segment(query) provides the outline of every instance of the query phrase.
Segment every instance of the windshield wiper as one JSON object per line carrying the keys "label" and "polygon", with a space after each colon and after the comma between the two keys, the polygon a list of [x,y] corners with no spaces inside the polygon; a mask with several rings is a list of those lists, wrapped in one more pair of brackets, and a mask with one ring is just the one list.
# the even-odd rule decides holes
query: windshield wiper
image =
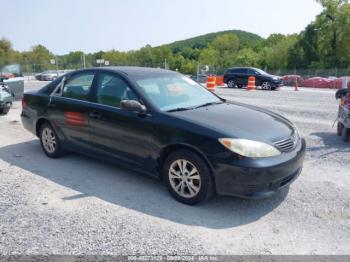
{"label": "windshield wiper", "polygon": [[169,110],[166,112],[173,112],[184,111],[196,109],[202,107],[218,104],[221,104],[225,102],[221,101],[219,102],[210,102],[194,107],[181,107]]}
{"label": "windshield wiper", "polygon": [[192,110],[195,108],[191,107],[180,107],[178,108],[173,109],[166,111],[169,112],[174,112],[183,111]]}
{"label": "windshield wiper", "polygon": [[220,102],[211,102],[200,105],[195,107],[195,109],[198,108],[204,107],[212,105],[221,104],[225,102],[222,101]]}

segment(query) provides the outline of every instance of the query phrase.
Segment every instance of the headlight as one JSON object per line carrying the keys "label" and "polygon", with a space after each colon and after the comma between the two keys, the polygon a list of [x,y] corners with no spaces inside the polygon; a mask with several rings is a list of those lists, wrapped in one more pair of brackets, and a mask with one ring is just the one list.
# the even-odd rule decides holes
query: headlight
{"label": "headlight", "polygon": [[271,145],[264,143],[256,141],[249,140],[243,139],[237,139],[223,138],[218,141],[224,146],[233,152],[234,152],[242,156],[249,157],[257,157],[255,158],[268,157],[277,156],[281,154],[281,153],[278,149]]}

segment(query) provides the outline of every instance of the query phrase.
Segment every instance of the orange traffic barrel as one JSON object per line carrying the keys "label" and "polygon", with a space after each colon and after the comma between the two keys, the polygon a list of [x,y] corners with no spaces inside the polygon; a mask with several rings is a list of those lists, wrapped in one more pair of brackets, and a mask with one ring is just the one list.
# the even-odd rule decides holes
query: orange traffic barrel
{"label": "orange traffic barrel", "polygon": [[208,76],[207,79],[207,84],[206,82],[207,90],[211,92],[215,92],[216,82],[216,77],[214,76]]}
{"label": "orange traffic barrel", "polygon": [[224,86],[224,77],[222,76],[216,76],[216,86]]}
{"label": "orange traffic barrel", "polygon": [[247,89],[248,91],[252,91],[256,89],[256,80],[254,76],[250,76],[248,79],[248,84]]}

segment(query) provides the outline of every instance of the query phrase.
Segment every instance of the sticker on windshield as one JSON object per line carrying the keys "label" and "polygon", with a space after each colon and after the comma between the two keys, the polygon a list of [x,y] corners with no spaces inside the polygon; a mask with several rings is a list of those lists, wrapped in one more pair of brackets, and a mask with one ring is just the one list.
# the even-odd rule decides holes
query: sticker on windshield
{"label": "sticker on windshield", "polygon": [[173,95],[177,96],[183,94],[183,88],[175,84],[170,84],[172,85],[168,85],[167,88],[170,94]]}

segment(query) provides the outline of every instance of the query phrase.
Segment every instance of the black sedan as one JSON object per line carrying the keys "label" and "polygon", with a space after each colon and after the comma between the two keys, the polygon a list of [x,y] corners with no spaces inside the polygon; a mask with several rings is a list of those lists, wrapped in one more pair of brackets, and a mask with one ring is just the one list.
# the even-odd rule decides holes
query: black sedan
{"label": "black sedan", "polygon": [[22,101],[23,109],[21,116],[24,127],[40,138],[42,147],[47,156],[54,158],[61,157],[66,151],[73,151],[106,160],[163,180],[172,195],[178,200],[187,204],[195,204],[207,199],[214,194],[227,195],[249,198],[264,198],[289,185],[301,173],[305,151],[305,141],[300,136],[296,127],[288,120],[274,113],[248,105],[229,102],[209,92],[192,80],[178,73],[166,70],[134,67],[109,67],[79,70],[60,77],[37,92],[26,93]]}

